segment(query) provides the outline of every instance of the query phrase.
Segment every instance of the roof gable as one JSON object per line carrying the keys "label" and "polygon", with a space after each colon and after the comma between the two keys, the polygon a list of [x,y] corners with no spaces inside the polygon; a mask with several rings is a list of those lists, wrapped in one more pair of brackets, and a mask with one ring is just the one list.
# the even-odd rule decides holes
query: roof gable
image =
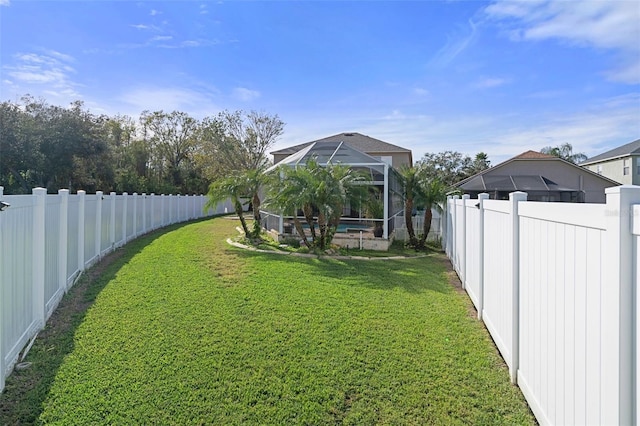
{"label": "roof gable", "polygon": [[583,172],[590,174],[607,181],[614,185],[619,185],[619,183],[604,176],[598,174],[584,167],[572,163],[558,157],[530,150],[516,156],[497,165],[484,170],[474,175],[455,184],[455,186],[462,188],[467,183],[479,177],[489,173],[495,176],[500,175],[500,169],[510,163],[520,161],[533,161],[556,162],[563,165],[562,167],[571,167]]}
{"label": "roof gable", "polygon": [[343,142],[361,152],[368,153],[374,152],[377,153],[383,152],[394,153],[411,153],[410,150],[355,132],[348,132],[338,134],[317,140],[297,145],[271,152],[270,155],[290,155],[307,147],[312,144]]}
{"label": "roof gable", "polygon": [[634,141],[590,158],[581,164],[584,165],[616,158],[636,154],[640,154],[640,139]]}

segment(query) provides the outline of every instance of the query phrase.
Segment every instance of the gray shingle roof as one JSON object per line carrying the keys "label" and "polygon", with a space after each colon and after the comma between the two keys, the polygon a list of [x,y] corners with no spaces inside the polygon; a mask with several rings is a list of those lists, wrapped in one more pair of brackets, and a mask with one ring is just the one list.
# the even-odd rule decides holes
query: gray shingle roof
{"label": "gray shingle roof", "polygon": [[359,133],[351,132],[347,132],[338,134],[317,140],[289,147],[276,151],[271,152],[270,154],[284,154],[289,155],[299,151],[313,143],[334,142],[344,142],[359,151],[367,153],[370,152],[412,152],[409,150]]}
{"label": "gray shingle roof", "polygon": [[597,162],[615,158],[635,154],[640,154],[640,139],[634,141],[590,158],[585,161],[580,165],[585,165]]}

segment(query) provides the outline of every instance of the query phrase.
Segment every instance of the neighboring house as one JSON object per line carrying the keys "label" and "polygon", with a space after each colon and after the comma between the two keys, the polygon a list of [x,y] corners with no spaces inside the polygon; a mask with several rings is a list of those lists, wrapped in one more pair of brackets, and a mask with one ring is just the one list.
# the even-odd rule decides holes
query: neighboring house
{"label": "neighboring house", "polygon": [[358,133],[350,132],[352,133],[342,133],[317,140],[274,151],[270,153],[274,158],[274,164],[278,163],[287,157],[307,147],[312,144],[316,144],[316,147],[326,143],[344,142],[351,147],[376,159],[384,162],[397,169],[404,165],[412,166],[412,151],[374,138]]}
{"label": "neighboring house", "polygon": [[528,192],[528,200],[537,201],[606,203],[605,188],[620,185],[615,181],[557,157],[533,151],[528,151],[468,178],[455,185],[474,198],[480,193],[488,193],[491,199],[508,199],[510,193],[516,191]]}
{"label": "neighboring house", "polygon": [[588,159],[580,165],[596,173],[624,184],[640,185],[640,139],[634,141],[614,149]]}

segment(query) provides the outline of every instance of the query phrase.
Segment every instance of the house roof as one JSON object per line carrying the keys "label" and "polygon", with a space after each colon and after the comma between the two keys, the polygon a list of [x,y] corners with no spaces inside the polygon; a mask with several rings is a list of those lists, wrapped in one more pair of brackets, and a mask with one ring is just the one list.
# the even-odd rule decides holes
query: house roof
{"label": "house roof", "polygon": [[517,191],[577,191],[580,189],[562,187],[546,177],[539,175],[477,175],[458,186],[462,189],[469,191],[506,191],[510,192]]}
{"label": "house roof", "polygon": [[593,163],[631,155],[640,155],[640,139],[634,141],[603,153],[590,158],[580,164],[585,165]]}
{"label": "house roof", "polygon": [[359,151],[367,153],[375,152],[402,153],[409,153],[411,156],[411,150],[407,149],[373,138],[369,136],[354,132],[346,132],[309,142],[289,147],[269,153],[272,155],[290,155],[303,149],[312,144],[331,142],[344,142]]}
{"label": "house roof", "polygon": [[300,165],[305,165],[313,157],[319,165],[333,164],[356,165],[365,165],[370,168],[375,169],[384,170],[385,164],[384,162],[354,148],[345,142],[333,141],[321,141],[310,143],[304,148],[288,156],[280,162],[270,167],[267,171],[272,170],[282,165],[287,165],[293,167]]}
{"label": "house roof", "polygon": [[518,155],[512,158],[515,159],[544,159],[557,158],[549,154],[545,154],[537,151],[530,150]]}
{"label": "house roof", "polygon": [[[581,166],[572,163],[558,157],[529,150],[497,165],[484,170],[474,175],[455,184],[456,187],[469,190],[475,190],[464,186],[469,182],[474,180],[478,177],[490,173],[495,176],[499,176],[494,173],[503,166],[515,161],[554,161],[562,163],[568,166],[576,168],[582,171],[608,181],[614,185],[619,185],[619,183],[613,180],[601,175]],[[552,189],[555,190],[571,190],[566,188],[564,189]],[[472,185],[482,185],[476,182]],[[542,175],[537,177],[545,179]],[[519,191],[522,188],[518,188]]]}

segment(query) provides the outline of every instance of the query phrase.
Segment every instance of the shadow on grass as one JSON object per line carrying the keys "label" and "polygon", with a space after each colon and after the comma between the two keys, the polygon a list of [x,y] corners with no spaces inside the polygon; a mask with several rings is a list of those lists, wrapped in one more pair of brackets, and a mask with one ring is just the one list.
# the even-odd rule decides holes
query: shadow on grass
{"label": "shadow on grass", "polygon": [[88,310],[93,304],[100,293],[110,281],[114,279],[122,267],[155,240],[168,233],[187,225],[210,219],[205,218],[198,220],[171,225],[142,236],[106,256],[85,272],[64,297],[39,335],[24,361],[32,364],[29,368],[14,372],[7,378],[4,391],[0,395],[0,425],[39,424],[38,419],[43,410],[43,406],[58,371],[66,356],[74,350],[74,338],[76,330],[82,323]]}
{"label": "shadow on grass", "polygon": [[[389,290],[400,289],[410,293],[420,293],[428,291],[434,291],[442,293],[449,293],[453,290],[445,276],[447,270],[441,254],[433,254],[426,257],[412,257],[404,259],[374,259],[370,260],[333,258],[323,256],[312,258],[278,254],[256,252],[237,248],[238,255],[245,258],[251,258],[253,262],[263,263],[265,269],[269,263],[273,269],[275,262],[291,262],[301,275],[308,275],[311,283],[317,279],[334,279],[342,285],[359,286],[379,290]],[[283,275],[283,282],[291,278]]]}

